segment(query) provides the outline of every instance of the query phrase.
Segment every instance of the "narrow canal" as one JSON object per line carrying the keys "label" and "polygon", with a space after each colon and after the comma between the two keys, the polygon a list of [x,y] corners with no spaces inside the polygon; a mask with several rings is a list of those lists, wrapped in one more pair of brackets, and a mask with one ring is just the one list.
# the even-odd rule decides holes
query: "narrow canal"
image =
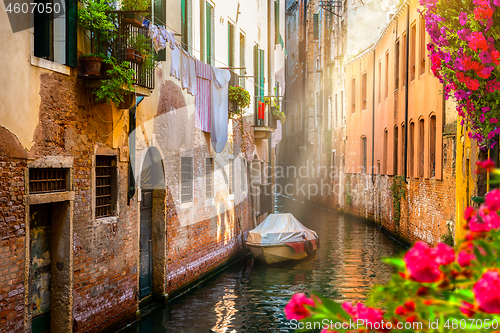
{"label": "narrow canal", "polygon": [[404,248],[372,224],[363,220],[345,216],[285,198],[280,197],[277,204],[279,212],[290,212],[305,225],[318,233],[321,239],[321,247],[314,256],[299,262],[288,262],[271,267],[249,261],[239,261],[189,292],[154,310],[139,321],[124,329],[119,333],[154,332],[215,332],[219,333],[262,332],[292,332],[284,315],[283,308],[294,293],[316,290],[322,294],[336,300],[362,301],[371,286],[389,281],[392,269],[380,261],[381,258],[396,254]]}

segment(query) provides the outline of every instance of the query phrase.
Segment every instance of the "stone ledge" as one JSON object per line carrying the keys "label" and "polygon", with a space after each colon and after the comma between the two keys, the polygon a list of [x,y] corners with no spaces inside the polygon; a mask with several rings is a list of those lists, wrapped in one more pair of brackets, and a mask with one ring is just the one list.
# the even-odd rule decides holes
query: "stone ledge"
{"label": "stone ledge", "polygon": [[69,201],[73,201],[75,197],[75,191],[66,191],[64,192],[43,193],[39,194],[31,194],[27,196],[27,204],[30,205],[49,203],[56,202]]}

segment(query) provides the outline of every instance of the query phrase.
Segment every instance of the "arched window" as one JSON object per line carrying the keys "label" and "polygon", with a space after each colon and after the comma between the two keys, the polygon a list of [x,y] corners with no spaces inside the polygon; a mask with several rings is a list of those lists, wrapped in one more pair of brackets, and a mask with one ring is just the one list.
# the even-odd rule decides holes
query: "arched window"
{"label": "arched window", "polygon": [[424,176],[424,136],[425,132],[424,123],[424,119],[420,119],[419,124],[419,134],[418,155],[418,177],[423,178]]}
{"label": "arched window", "polygon": [[430,124],[429,143],[429,147],[430,151],[429,155],[430,165],[430,176],[431,178],[435,177],[436,165],[436,117],[434,114],[430,119]]}
{"label": "arched window", "polygon": [[411,122],[410,125],[409,137],[408,142],[408,150],[409,148],[408,155],[408,176],[410,177],[414,176],[414,155],[415,149],[414,151],[415,133],[415,126],[414,122]]}
{"label": "arched window", "polygon": [[395,126],[394,132],[393,156],[393,171],[395,176],[398,175],[398,155],[399,149],[398,145],[399,143],[398,130],[398,126]]}

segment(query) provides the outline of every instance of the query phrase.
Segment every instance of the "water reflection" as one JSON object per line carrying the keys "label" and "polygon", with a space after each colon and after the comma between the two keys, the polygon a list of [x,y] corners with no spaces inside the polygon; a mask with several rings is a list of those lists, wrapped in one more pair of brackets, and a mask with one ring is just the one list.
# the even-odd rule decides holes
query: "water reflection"
{"label": "water reflection", "polygon": [[278,210],[293,213],[298,220],[318,233],[321,238],[321,247],[315,255],[302,261],[282,263],[276,266],[269,266],[240,261],[188,293],[159,308],[138,322],[127,328],[123,332],[214,332],[221,333],[244,332],[291,332],[283,313],[283,309],[291,295],[297,292],[308,292],[314,289],[333,299],[340,301],[360,301],[364,299],[367,292],[373,285],[386,282],[392,273],[391,268],[380,262],[381,258],[398,253],[403,248],[371,224],[364,221],[309,206],[281,197],[278,202]]}

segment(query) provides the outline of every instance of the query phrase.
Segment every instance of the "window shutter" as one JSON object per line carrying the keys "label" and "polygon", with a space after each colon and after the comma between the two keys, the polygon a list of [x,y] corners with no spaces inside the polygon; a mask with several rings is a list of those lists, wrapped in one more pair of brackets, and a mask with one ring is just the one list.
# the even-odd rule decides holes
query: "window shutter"
{"label": "window shutter", "polygon": [[[167,0],[154,0],[154,15],[155,19],[154,23],[157,25],[165,25],[166,19],[166,8],[165,1]],[[161,50],[157,53],[157,61],[165,61],[166,59],[166,50],[165,49]]]}
{"label": "window shutter", "polygon": [[[41,13],[35,10],[34,17],[34,55],[37,57],[49,59],[50,58],[51,42],[51,31],[50,27],[51,21],[51,15],[45,12]],[[44,9],[47,2],[46,0],[39,0],[35,2],[44,4]]]}
{"label": "window shutter", "polygon": [[264,91],[264,82],[265,78],[264,71],[264,51],[263,49],[259,49],[259,63],[260,61],[259,68],[259,84],[260,90],[259,95],[261,96],[260,100],[263,101]]}
{"label": "window shutter", "polygon": [[77,68],[77,32],[78,10],[78,4],[77,0],[68,0],[66,4],[67,11],[66,20],[66,65],[72,67]]}
{"label": "window shutter", "polygon": [[314,34],[313,38],[315,39],[319,39],[319,13],[315,14],[314,13],[313,20],[313,30]]}
{"label": "window shutter", "polygon": [[275,0],[274,4],[275,6],[274,11],[275,9],[275,44],[279,44],[280,26],[280,4],[279,0]]}
{"label": "window shutter", "polygon": [[182,46],[186,51],[187,49],[188,40],[187,27],[187,17],[186,4],[186,0],[181,0],[181,32],[182,36],[181,39],[184,44]]}
{"label": "window shutter", "polygon": [[254,96],[256,97],[255,102],[254,108],[256,116],[258,113],[258,101],[260,101],[260,89],[259,85],[260,81],[259,74],[260,76],[259,59],[259,50],[258,45],[254,45],[254,83],[255,81],[254,90]]}
{"label": "window shutter", "polygon": [[208,3],[206,3],[206,56],[206,63],[208,64],[212,64],[212,6]]}

